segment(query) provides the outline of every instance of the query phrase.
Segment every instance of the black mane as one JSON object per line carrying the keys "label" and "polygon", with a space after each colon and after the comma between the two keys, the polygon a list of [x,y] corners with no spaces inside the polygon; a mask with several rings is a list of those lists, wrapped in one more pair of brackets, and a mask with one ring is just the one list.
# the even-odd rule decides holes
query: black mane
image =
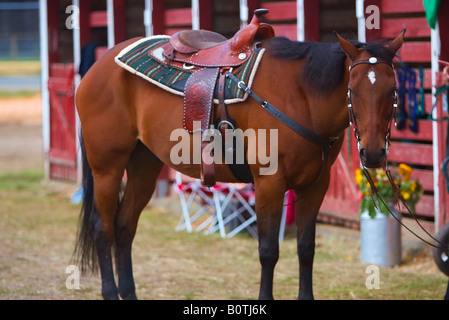
{"label": "black mane", "polygon": [[[264,46],[270,55],[283,60],[288,60],[307,59],[307,61],[301,75],[301,83],[310,87],[320,92],[328,94],[334,90],[340,85],[344,75],[344,63],[346,56],[338,43],[301,42],[293,41],[283,37],[274,37],[264,42]],[[385,43],[378,42],[374,42],[367,44],[359,42],[351,41],[352,45],[367,51],[372,55],[391,63],[395,54],[385,47]]]}

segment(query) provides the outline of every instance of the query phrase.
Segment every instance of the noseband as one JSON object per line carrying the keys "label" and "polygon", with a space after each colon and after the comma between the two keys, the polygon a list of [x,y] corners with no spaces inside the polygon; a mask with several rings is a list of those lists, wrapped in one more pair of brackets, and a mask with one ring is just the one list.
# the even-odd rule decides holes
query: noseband
{"label": "noseband", "polygon": [[[351,99],[351,90],[348,84],[347,100],[349,112],[349,121],[350,125],[353,125],[354,133],[355,139],[356,137],[358,150],[360,153],[360,148],[361,138],[357,128],[356,120],[353,109],[353,105]],[[394,119],[395,123],[395,126],[397,126],[396,119],[396,111],[398,106],[397,101],[397,91],[395,90],[393,99],[393,108],[392,115],[390,119],[385,139],[385,145],[386,155],[388,155],[388,151],[390,142],[389,142],[391,134],[391,126]],[[349,68],[349,74],[353,68],[361,64],[368,64],[373,65],[383,63],[389,65],[394,70],[393,64],[384,60],[375,57],[371,57],[368,59],[360,60],[353,63]]]}

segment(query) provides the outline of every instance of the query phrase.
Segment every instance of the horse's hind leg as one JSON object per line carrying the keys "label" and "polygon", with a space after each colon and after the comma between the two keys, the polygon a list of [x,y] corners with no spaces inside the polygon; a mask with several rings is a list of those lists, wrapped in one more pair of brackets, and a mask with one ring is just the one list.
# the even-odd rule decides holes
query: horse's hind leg
{"label": "horse's hind leg", "polygon": [[[135,146],[136,141],[131,135],[127,136],[122,134],[121,139],[103,139],[101,135],[89,131],[90,127],[87,126],[83,132],[85,149],[87,159],[84,159],[86,167],[90,164],[92,175],[92,183],[93,200],[91,212],[84,211],[84,221],[82,229],[80,233],[80,238],[84,238],[82,251],[86,251],[82,255],[88,254],[87,259],[94,259],[91,255],[89,247],[97,253],[102,282],[102,294],[104,299],[118,299],[118,290],[115,282],[113,269],[112,252],[111,248],[114,242],[115,226],[115,219],[117,212],[119,200],[119,196],[123,175],[130,156]],[[112,140],[115,144],[111,144],[106,143]]]}
{"label": "horse's hind leg", "polygon": [[[92,166],[93,175],[96,218],[93,222],[93,229],[95,246],[97,250],[98,259],[102,281],[102,294],[104,299],[118,299],[118,292],[114,277],[111,249],[114,241],[115,221],[114,221],[117,210],[120,188],[126,162],[116,158],[116,164],[123,163],[123,166],[117,165],[107,169],[95,170],[95,166]],[[125,154],[119,157],[125,159]],[[126,154],[126,160],[129,157]]]}
{"label": "horse's hind leg", "polygon": [[131,156],[127,168],[127,183],[124,196],[121,202],[120,207],[115,222],[116,227],[115,238],[115,243],[116,265],[118,274],[119,292],[120,296],[124,299],[136,299],[135,287],[132,268],[132,259],[131,254],[132,244],[135,234],[140,214],[149,201],[154,191],[157,178],[163,164],[139,141]]}

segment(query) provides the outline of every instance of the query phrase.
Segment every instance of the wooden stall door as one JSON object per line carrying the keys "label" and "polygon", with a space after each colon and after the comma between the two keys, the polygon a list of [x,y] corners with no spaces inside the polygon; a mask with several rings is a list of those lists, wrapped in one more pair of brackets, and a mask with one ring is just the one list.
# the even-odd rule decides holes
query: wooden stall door
{"label": "wooden stall door", "polygon": [[73,64],[67,64],[53,63],[50,67],[50,75],[48,83],[48,87],[50,99],[50,148],[47,156],[50,164],[50,179],[76,182],[77,178],[76,126],[75,117],[74,94],[74,68]]}

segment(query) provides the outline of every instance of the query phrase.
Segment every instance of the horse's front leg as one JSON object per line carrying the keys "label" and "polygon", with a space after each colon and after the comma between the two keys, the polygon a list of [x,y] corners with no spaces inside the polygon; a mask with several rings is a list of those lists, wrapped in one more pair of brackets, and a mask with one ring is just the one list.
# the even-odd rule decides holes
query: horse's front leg
{"label": "horse's front leg", "polygon": [[313,289],[313,283],[312,279],[313,275],[313,265],[315,250],[316,218],[325,195],[329,184],[329,175],[323,175],[316,187],[305,195],[299,192],[296,192],[297,201],[295,210],[296,212],[297,236],[297,251],[299,262],[299,288],[298,299],[303,300],[314,300]]}
{"label": "horse's front leg", "polygon": [[255,188],[256,194],[256,208],[258,232],[259,250],[259,258],[261,266],[261,278],[259,295],[259,299],[264,300],[268,300],[273,299],[273,283],[274,269],[279,257],[279,244],[278,240],[284,195],[284,188],[278,188],[274,185],[269,183],[256,184]]}

